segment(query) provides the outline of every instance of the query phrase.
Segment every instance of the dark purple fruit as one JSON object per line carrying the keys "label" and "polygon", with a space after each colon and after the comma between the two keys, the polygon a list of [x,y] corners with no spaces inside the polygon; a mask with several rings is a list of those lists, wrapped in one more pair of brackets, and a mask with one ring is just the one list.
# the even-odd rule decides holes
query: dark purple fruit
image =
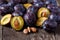
{"label": "dark purple fruit", "polygon": [[21,0],[21,3],[27,3],[29,1],[27,0]]}
{"label": "dark purple fruit", "polygon": [[5,0],[8,2],[14,3],[18,3],[22,1],[20,0]]}
{"label": "dark purple fruit", "polygon": [[26,10],[25,9],[23,5],[22,4],[18,4],[14,6],[14,10],[17,11],[22,11],[20,12],[25,13]]}
{"label": "dark purple fruit", "polygon": [[57,23],[60,24],[60,15],[58,15],[57,18]]}
{"label": "dark purple fruit", "polygon": [[50,4],[50,1],[46,1],[44,2],[46,5]]}
{"label": "dark purple fruit", "polygon": [[24,19],[27,25],[30,26],[34,26],[34,25],[36,21],[36,17],[34,13],[28,13],[24,15]]}
{"label": "dark purple fruit", "polygon": [[6,0],[9,2],[20,3],[27,3],[27,0]]}
{"label": "dark purple fruit", "polygon": [[43,29],[47,30],[48,31],[55,31],[55,30],[57,26],[57,22],[52,20],[46,20],[43,24]]}
{"label": "dark purple fruit", "polygon": [[42,0],[28,0],[28,3],[32,3],[32,4],[36,2],[40,2]]}
{"label": "dark purple fruit", "polygon": [[0,6],[0,11],[1,9],[4,13],[7,12],[9,7],[8,8],[7,4],[4,4]]}
{"label": "dark purple fruit", "polygon": [[52,4],[57,5],[57,1],[55,0],[49,0]]}
{"label": "dark purple fruit", "polygon": [[20,15],[16,12],[13,12],[12,15],[14,16],[18,16]]}
{"label": "dark purple fruit", "polygon": [[38,8],[42,7],[44,4],[44,3],[40,1],[41,2],[37,2],[33,3],[34,6]]}
{"label": "dark purple fruit", "polygon": [[44,0],[44,5],[45,7],[50,4],[52,3],[48,0],[46,0],[45,2]]}
{"label": "dark purple fruit", "polygon": [[0,4],[3,4],[3,0],[0,0]]}
{"label": "dark purple fruit", "polygon": [[[0,9],[1,15],[5,15],[5,14],[9,13],[10,8],[9,7],[7,4],[4,4],[0,6]],[[11,11],[12,11],[12,10],[11,9]]]}
{"label": "dark purple fruit", "polygon": [[58,7],[57,6],[53,4],[50,4],[46,7],[52,12],[57,13],[58,11]]}
{"label": "dark purple fruit", "polygon": [[6,15],[4,14],[12,13],[14,11],[13,8],[12,8],[8,5],[6,4],[4,4],[0,6],[0,9],[1,15]]}
{"label": "dark purple fruit", "polygon": [[5,0],[0,0],[0,4],[6,4],[8,2]]}
{"label": "dark purple fruit", "polygon": [[40,2],[40,0],[32,0],[33,3],[38,2]]}
{"label": "dark purple fruit", "polygon": [[30,6],[27,10],[27,13],[34,13],[34,15],[37,11],[39,9],[34,6]]}
{"label": "dark purple fruit", "polygon": [[60,14],[60,6],[57,6],[58,11]]}
{"label": "dark purple fruit", "polygon": [[7,5],[13,8],[16,4],[12,2],[8,2],[8,4]]}
{"label": "dark purple fruit", "polygon": [[12,2],[8,2],[7,6],[9,6],[9,12],[13,13],[12,12],[14,11],[14,7],[16,4]]}
{"label": "dark purple fruit", "polygon": [[40,1],[45,2],[47,0],[42,0]]}
{"label": "dark purple fruit", "polygon": [[16,11],[11,14],[14,16],[23,16],[24,14],[23,13],[19,11]]}
{"label": "dark purple fruit", "polygon": [[49,16],[50,21],[51,20],[53,20],[57,21],[57,15],[53,13],[52,12]]}

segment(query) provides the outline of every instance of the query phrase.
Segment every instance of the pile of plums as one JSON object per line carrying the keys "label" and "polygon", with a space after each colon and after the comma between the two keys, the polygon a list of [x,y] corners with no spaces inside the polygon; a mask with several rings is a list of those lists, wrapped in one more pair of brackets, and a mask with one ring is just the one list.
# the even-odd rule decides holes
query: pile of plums
{"label": "pile of plums", "polygon": [[45,30],[51,31],[55,31],[56,28],[59,23],[60,25],[60,8],[58,5],[57,7],[56,1],[52,0],[54,1],[50,0],[52,1],[48,0],[32,0],[30,3],[29,0],[1,0],[0,3],[0,14],[3,16],[0,22],[1,25],[6,25],[11,24],[11,27],[16,30],[21,30],[21,29],[26,27],[24,26],[28,27],[26,26],[33,27],[40,27],[44,29]]}

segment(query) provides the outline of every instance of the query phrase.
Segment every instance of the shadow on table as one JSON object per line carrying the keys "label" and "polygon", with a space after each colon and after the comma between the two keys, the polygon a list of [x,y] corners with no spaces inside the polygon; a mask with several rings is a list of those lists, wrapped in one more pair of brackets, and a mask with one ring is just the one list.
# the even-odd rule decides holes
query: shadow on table
{"label": "shadow on table", "polygon": [[55,33],[56,34],[60,35],[60,25],[58,26],[57,27]]}

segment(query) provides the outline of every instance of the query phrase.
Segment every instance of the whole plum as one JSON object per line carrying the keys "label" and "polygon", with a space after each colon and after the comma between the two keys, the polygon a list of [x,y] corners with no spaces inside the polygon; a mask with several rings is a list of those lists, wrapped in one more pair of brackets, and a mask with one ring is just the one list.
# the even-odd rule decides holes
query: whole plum
{"label": "whole plum", "polygon": [[31,6],[27,9],[27,13],[32,13],[36,14],[38,9],[38,8],[35,7],[35,6]]}
{"label": "whole plum", "polygon": [[52,13],[51,13],[48,18],[50,19],[48,20],[52,20],[57,21],[58,17],[56,14]]}
{"label": "whole plum", "polygon": [[40,0],[32,0],[33,3],[38,2],[40,2]]}
{"label": "whole plum", "polygon": [[25,13],[26,10],[25,9],[23,5],[22,4],[18,4],[14,6],[14,10],[17,11],[22,11],[20,12]]}
{"label": "whole plum", "polygon": [[10,12],[10,9],[12,11],[8,5],[6,4],[4,4],[0,6],[0,11],[2,14],[0,15],[4,15]]}
{"label": "whole plum", "polygon": [[50,31],[51,32],[55,31],[55,30],[57,26],[57,22],[52,20],[46,20],[43,24],[43,29],[47,30],[45,31]]}
{"label": "whole plum", "polygon": [[41,2],[37,2],[33,3],[34,6],[38,8],[42,7],[44,4],[44,3],[40,1]]}
{"label": "whole plum", "polygon": [[53,4],[49,4],[48,6],[47,4],[47,8],[52,12],[57,13],[58,11],[58,6],[57,6]]}
{"label": "whole plum", "polygon": [[30,26],[34,26],[34,25],[36,21],[36,17],[34,13],[28,13],[24,15],[24,19],[27,25]]}
{"label": "whole plum", "polygon": [[14,16],[23,16],[25,14],[19,11],[16,11],[11,14]]}

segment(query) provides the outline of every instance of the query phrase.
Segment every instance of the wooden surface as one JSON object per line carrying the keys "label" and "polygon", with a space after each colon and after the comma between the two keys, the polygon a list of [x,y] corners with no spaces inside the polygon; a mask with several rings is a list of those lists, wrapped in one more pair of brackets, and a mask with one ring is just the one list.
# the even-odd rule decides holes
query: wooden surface
{"label": "wooden surface", "polygon": [[54,33],[52,34],[53,33],[48,33],[44,30],[40,29],[37,30],[39,30],[38,33],[31,33],[27,35],[23,34],[22,32],[18,32],[12,29],[7,27],[3,27],[3,40],[56,40]]}
{"label": "wooden surface", "polygon": [[60,27],[59,25],[56,29],[55,33],[49,33],[44,30],[39,28],[37,33],[31,33],[27,35],[23,34],[24,33],[20,31],[16,31],[9,27],[5,27],[1,28],[4,30],[2,30],[3,32],[2,39],[5,40],[60,40]]}
{"label": "wooden surface", "polygon": [[[0,40],[2,40],[2,26],[0,24]],[[0,21],[1,19],[1,14],[0,16]]]}

